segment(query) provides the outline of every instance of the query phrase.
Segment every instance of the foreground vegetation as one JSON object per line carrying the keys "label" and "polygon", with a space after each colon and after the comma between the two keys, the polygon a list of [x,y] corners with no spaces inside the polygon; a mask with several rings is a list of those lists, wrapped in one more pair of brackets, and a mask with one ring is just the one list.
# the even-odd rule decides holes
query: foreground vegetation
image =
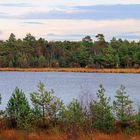
{"label": "foreground vegetation", "polygon": [[[45,86],[41,81],[38,85],[38,90],[34,92],[30,93],[30,98],[32,105],[31,107],[24,93],[24,92],[17,87],[12,94],[12,95],[8,102],[6,109],[3,111],[1,111],[0,118],[0,136],[6,140],[15,140],[20,138],[27,140],[48,140],[64,139],[73,140],[89,140],[100,139],[98,140],[112,139],[114,136],[114,140],[122,139],[122,140],[134,138],[140,138],[139,131],[140,133],[140,111],[135,111],[133,107],[133,102],[126,93],[123,85],[118,89],[116,93],[115,100],[112,102],[110,98],[105,97],[105,89],[101,84],[97,93],[97,97],[86,100],[82,97],[80,100],[74,99],[66,106],[61,99],[55,96],[53,90],[47,91],[45,90]],[[0,95],[0,104],[2,99]]]}
{"label": "foreground vegetation", "polygon": [[92,41],[91,37],[87,36],[80,41],[75,42],[73,41],[51,41],[49,42],[43,38],[37,39],[33,36],[31,34],[27,34],[23,39],[17,39],[13,33],[12,33],[9,38],[5,41],[0,41],[0,67],[29,68],[43,68],[41,67],[50,68],[79,68],[83,67],[90,68],[139,68],[140,66],[140,42],[136,42],[134,41],[130,42],[126,40],[118,39],[114,38],[109,42],[105,41],[104,35],[100,34],[96,35],[96,41]]}

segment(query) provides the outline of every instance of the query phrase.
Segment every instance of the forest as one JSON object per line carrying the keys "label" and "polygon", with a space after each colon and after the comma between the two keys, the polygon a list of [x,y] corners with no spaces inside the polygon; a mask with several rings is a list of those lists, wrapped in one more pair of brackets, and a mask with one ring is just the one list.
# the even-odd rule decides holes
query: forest
{"label": "forest", "polygon": [[9,67],[18,68],[94,68],[98,69],[103,68],[140,68],[140,42],[117,39],[114,37],[108,43],[105,39],[104,34],[98,34],[95,36],[96,40],[95,41],[89,36],[84,37],[81,41],[48,41],[42,38],[37,39],[32,35],[30,33],[26,35],[23,39],[17,39],[13,33],[11,33],[8,39],[0,41],[0,67],[3,68]]}

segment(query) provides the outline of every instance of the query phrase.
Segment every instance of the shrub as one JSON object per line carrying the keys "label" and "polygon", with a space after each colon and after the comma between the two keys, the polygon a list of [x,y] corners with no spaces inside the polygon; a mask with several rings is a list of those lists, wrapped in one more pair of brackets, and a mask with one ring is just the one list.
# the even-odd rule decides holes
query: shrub
{"label": "shrub", "polygon": [[118,89],[116,93],[118,94],[114,97],[117,99],[113,102],[114,111],[117,118],[117,120],[124,122],[127,121],[131,121],[133,117],[133,109],[132,104],[133,102],[128,98],[130,97],[126,95],[125,87],[122,85],[121,85],[120,89]]}
{"label": "shrub", "polygon": [[66,123],[67,124],[72,124],[73,123],[78,124],[82,124],[84,118],[83,114],[83,110],[79,102],[77,101],[79,100],[73,99],[73,101],[71,101],[71,102],[66,108],[65,107],[61,113],[61,117],[62,121]]}
{"label": "shrub", "polygon": [[140,107],[139,105],[138,112],[135,116],[135,122],[136,120],[138,130],[140,130]]}
{"label": "shrub", "polygon": [[[1,120],[2,111],[0,109],[0,118]],[[1,106],[1,101],[2,97],[1,99],[1,93],[0,96],[0,104]]]}
{"label": "shrub", "polygon": [[11,127],[15,127],[22,128],[28,127],[30,120],[28,119],[32,118],[29,116],[31,115],[30,111],[30,107],[28,102],[23,91],[16,87],[15,91],[13,92],[12,96],[8,102],[6,110],[6,118],[7,116],[10,121],[10,123]]}
{"label": "shrub", "polygon": [[92,127],[98,130],[106,132],[110,132],[114,130],[114,117],[112,111],[112,107],[110,105],[110,98],[106,98],[105,95],[105,90],[101,84],[100,87],[97,93],[97,97],[98,97],[97,101],[91,101],[90,106],[90,114]]}
{"label": "shrub", "polygon": [[1,93],[0,95],[0,105],[1,103]]}
{"label": "shrub", "polygon": [[37,115],[41,115],[42,121],[44,122],[42,122],[45,126],[45,122],[48,122],[49,123],[53,121],[54,122],[56,122],[58,117],[59,112],[61,109],[63,105],[63,103],[60,99],[53,95],[55,93],[51,90],[52,91],[47,91],[45,90],[45,86],[41,81],[38,85],[38,91],[36,92],[31,93],[30,96],[32,103],[34,107],[35,112],[40,114]]}
{"label": "shrub", "polygon": [[128,132],[132,131],[132,127],[134,130],[134,121],[133,123],[134,117],[134,111],[132,106],[133,102],[130,100],[128,95],[126,95],[125,87],[122,84],[120,88],[121,89],[118,89],[116,93],[118,94],[115,97],[116,99],[113,103],[114,112],[116,117],[116,127],[119,131],[120,129],[122,130],[126,130],[124,131]]}

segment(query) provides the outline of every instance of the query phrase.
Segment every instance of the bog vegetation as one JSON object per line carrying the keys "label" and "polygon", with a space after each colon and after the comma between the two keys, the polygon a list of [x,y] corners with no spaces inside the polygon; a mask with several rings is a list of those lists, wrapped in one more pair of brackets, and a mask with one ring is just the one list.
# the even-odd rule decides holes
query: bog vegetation
{"label": "bog vegetation", "polygon": [[[101,84],[98,89],[96,98],[90,98],[90,102],[89,100],[87,104],[83,99],[80,100],[74,99],[67,105],[64,104],[62,100],[55,96],[53,90],[47,91],[45,90],[45,86],[41,81],[38,85],[37,91],[30,93],[30,98],[32,105],[30,105],[23,91],[17,87],[14,90],[11,97],[8,102],[6,109],[1,111],[0,118],[0,129],[12,129],[32,131],[37,130],[42,130],[57,129],[62,132],[70,132],[74,134],[76,132],[82,131],[88,134],[94,131],[100,131],[98,132],[108,133],[121,132],[123,131],[128,133],[139,132],[140,130],[140,112],[134,110],[133,105],[133,101],[130,99],[125,90],[125,88],[122,84],[117,91],[114,101],[111,101],[111,99],[105,96],[105,89]],[[2,99],[0,95],[0,104]]]}
{"label": "bog vegetation", "polygon": [[130,42],[126,40],[118,39],[114,38],[109,42],[106,41],[103,34],[100,34],[96,35],[96,41],[92,41],[91,37],[87,36],[80,41],[75,42],[73,41],[52,41],[48,42],[48,41],[42,38],[37,39],[33,36],[31,34],[27,34],[23,39],[17,39],[13,33],[12,33],[9,38],[5,41],[0,40],[0,67],[29,68],[39,68],[43,67],[54,68],[76,68],[80,67],[93,68],[139,68],[140,66],[140,42],[136,42],[134,41]]}

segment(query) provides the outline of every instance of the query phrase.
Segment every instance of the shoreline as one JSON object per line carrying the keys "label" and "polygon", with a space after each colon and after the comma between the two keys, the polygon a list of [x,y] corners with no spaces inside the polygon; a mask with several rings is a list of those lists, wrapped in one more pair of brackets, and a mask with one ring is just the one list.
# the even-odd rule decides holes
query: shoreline
{"label": "shoreline", "polygon": [[134,74],[138,73],[136,74],[140,73],[140,68],[124,69],[114,69],[116,68],[110,69],[102,69],[86,68],[0,68],[0,71],[9,71],[24,72],[74,72],[89,73],[136,73]]}

